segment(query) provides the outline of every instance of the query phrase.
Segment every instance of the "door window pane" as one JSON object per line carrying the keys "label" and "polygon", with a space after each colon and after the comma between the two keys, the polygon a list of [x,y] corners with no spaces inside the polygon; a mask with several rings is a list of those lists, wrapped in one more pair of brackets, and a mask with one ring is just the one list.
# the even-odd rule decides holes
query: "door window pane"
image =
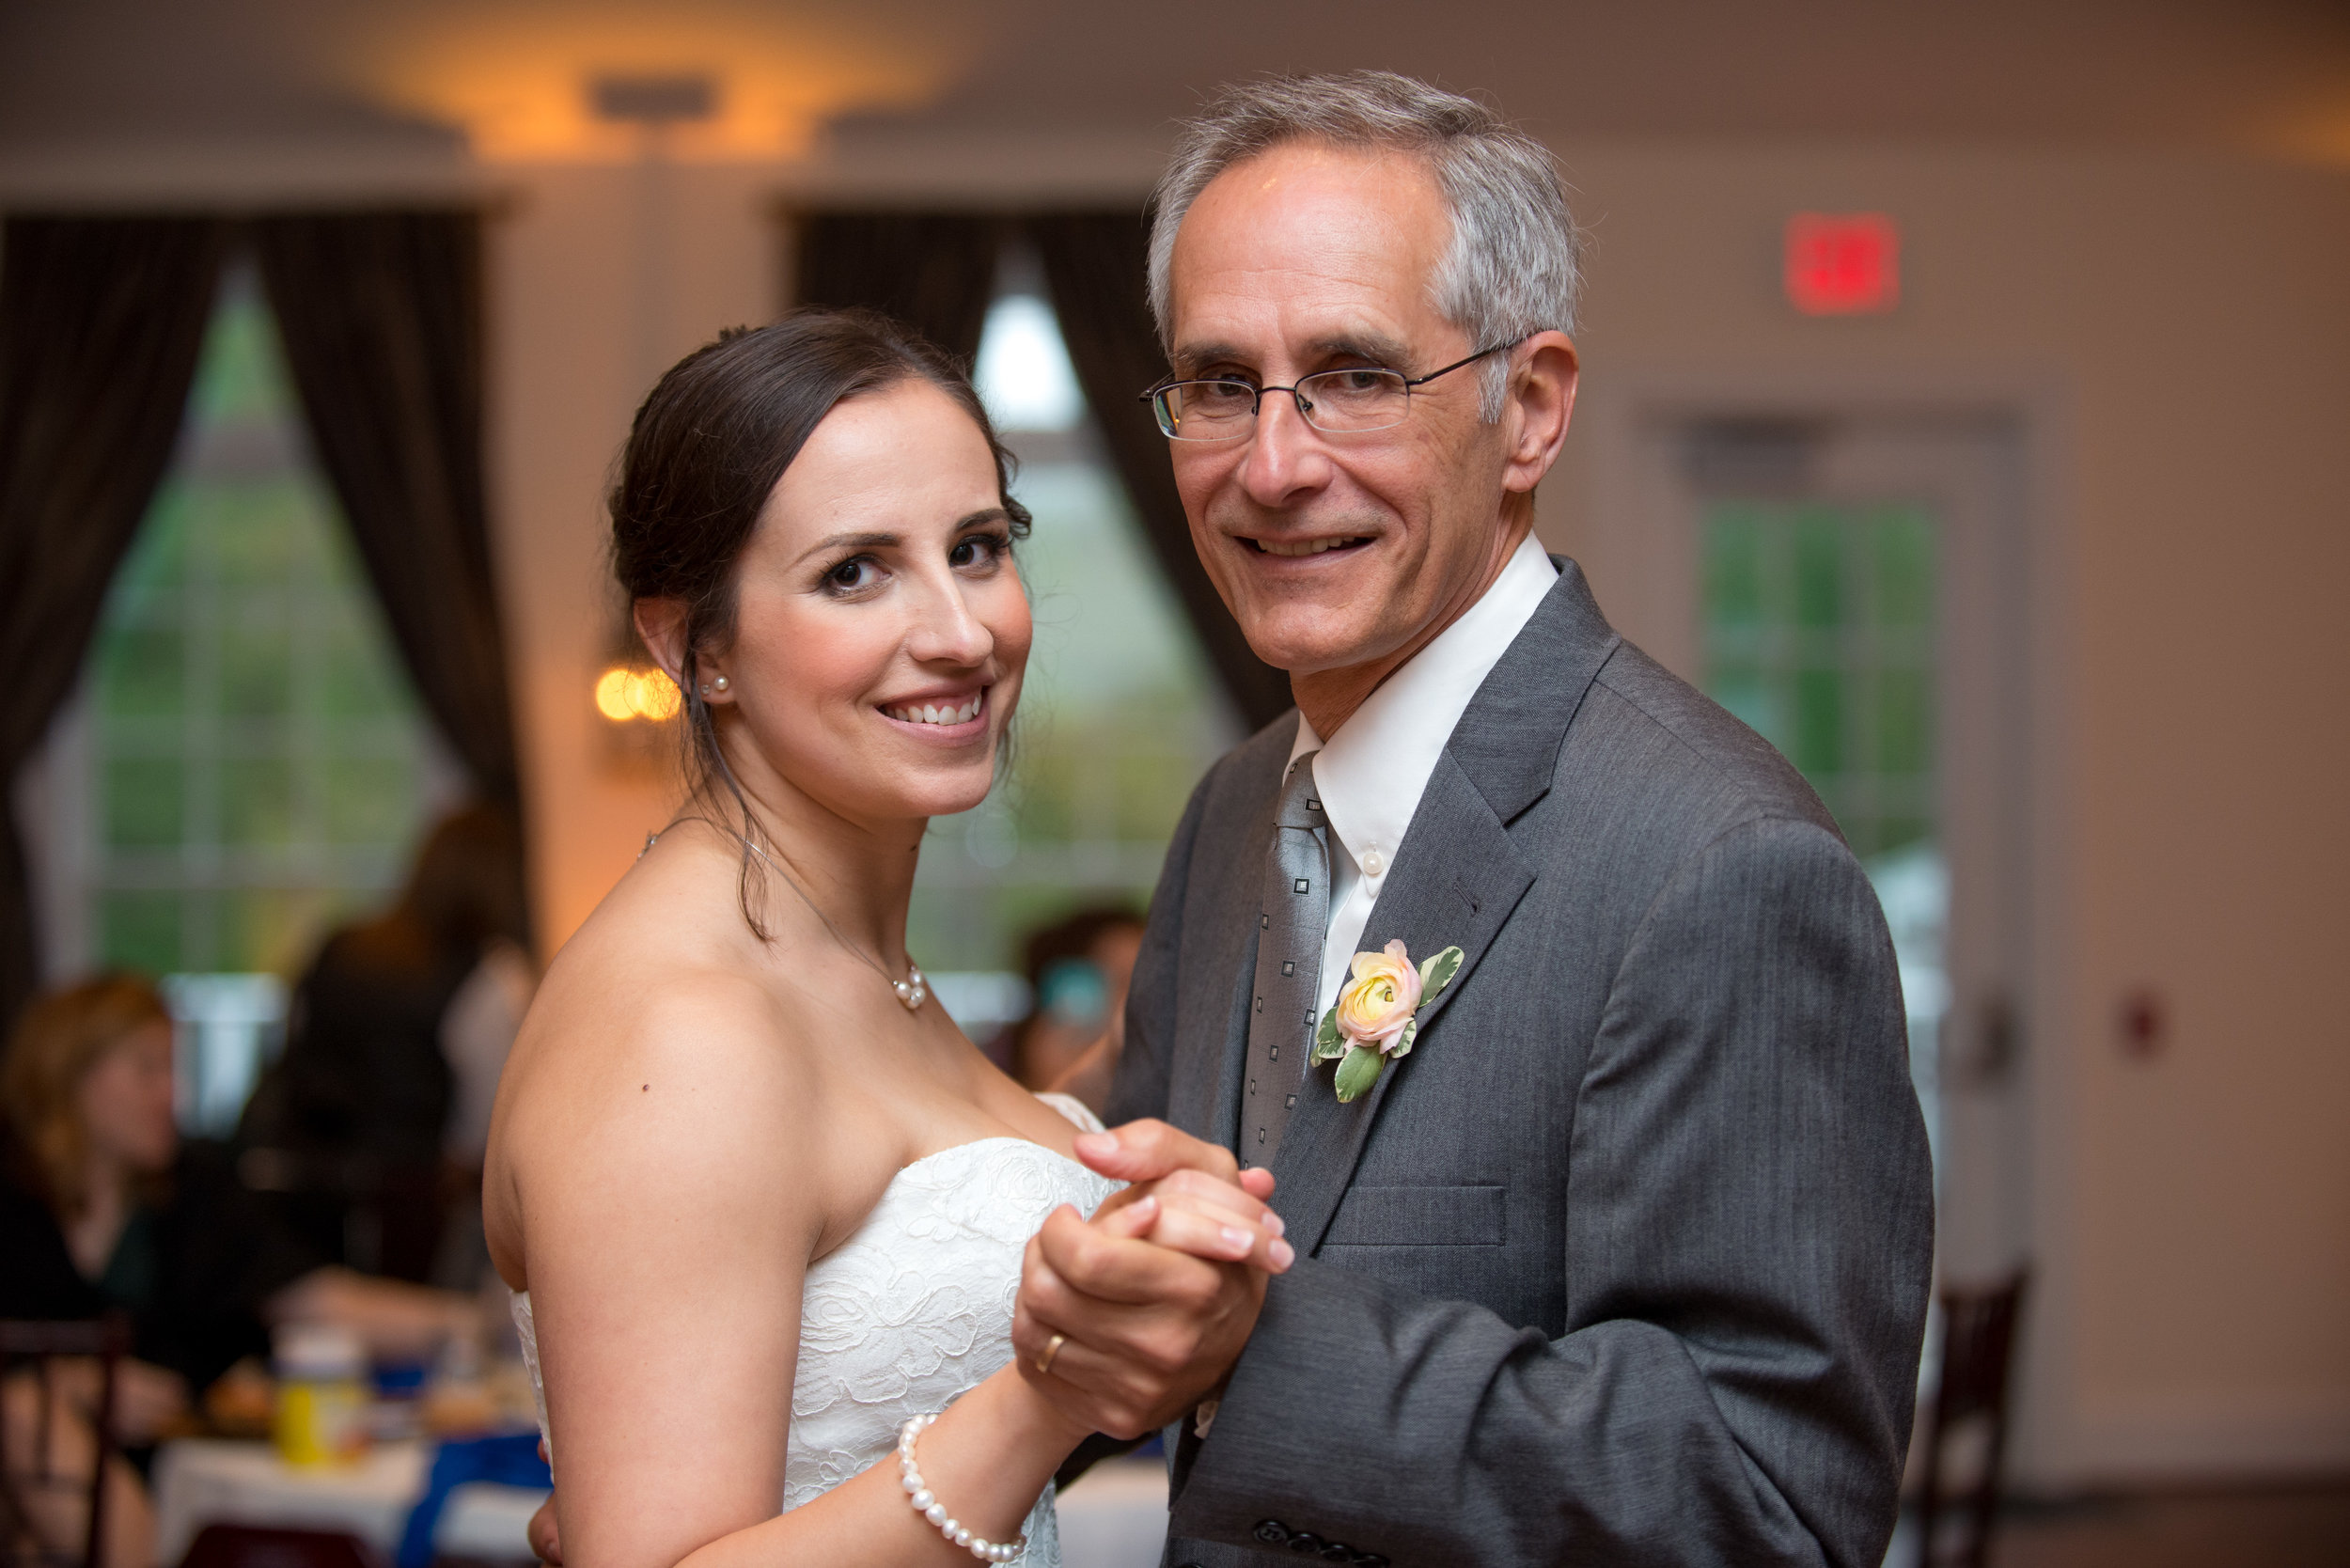
{"label": "door window pane", "polygon": [[1707,690],[1787,755],[1819,792],[1856,853],[1868,859],[1934,837],[1934,521],[1923,508],[1903,505],[1860,507],[1738,500],[1716,502],[1703,516],[1704,646]]}

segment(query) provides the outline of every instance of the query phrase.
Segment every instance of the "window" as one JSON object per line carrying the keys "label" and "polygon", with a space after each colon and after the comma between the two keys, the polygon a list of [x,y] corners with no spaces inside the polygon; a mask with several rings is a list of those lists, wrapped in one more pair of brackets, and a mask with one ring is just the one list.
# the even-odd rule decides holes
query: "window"
{"label": "window", "polygon": [[1006,287],[990,311],[977,363],[979,387],[1021,463],[1013,490],[1036,519],[1019,557],[1037,628],[1005,776],[994,795],[976,810],[932,822],[915,891],[908,944],[960,1022],[976,1035],[1020,1011],[1026,999],[1005,971],[1016,966],[1025,933],[1083,903],[1103,900],[1144,906],[1188,793],[1211,762],[1237,738],[1237,724],[1172,592],[1164,582],[1115,472],[1102,454],[1051,308],[1014,257],[1008,259]]}
{"label": "window", "polygon": [[1937,1043],[1948,990],[1943,953],[1950,886],[1937,835],[1935,732],[1937,528],[1935,517],[1920,506],[1727,500],[1712,502],[1700,514],[1705,684],[1709,694],[1784,752],[1818,791],[1874,883],[1892,932],[1907,1006],[1912,1074],[1938,1151]]}
{"label": "window", "polygon": [[419,826],[457,782],[414,698],[331,497],[312,464],[273,324],[249,267],[229,272],[204,345],[177,455],[106,600],[76,703],[52,753],[51,821],[52,945],[69,967],[123,966],[164,977],[182,1023],[182,1114],[195,1125],[213,1129],[242,1107],[258,1048],[282,1007],[282,980],[304,965],[327,924],[376,901],[398,882]]}
{"label": "window", "polygon": [[1857,854],[1866,860],[1933,838],[1934,524],[1917,508],[1723,502],[1704,518],[1706,668],[1709,693],[1784,752],[1817,788]]}

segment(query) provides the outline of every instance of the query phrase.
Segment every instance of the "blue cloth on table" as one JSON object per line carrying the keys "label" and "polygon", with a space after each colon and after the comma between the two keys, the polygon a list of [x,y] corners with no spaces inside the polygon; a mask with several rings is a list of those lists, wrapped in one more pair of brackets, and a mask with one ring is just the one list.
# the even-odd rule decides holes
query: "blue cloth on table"
{"label": "blue cloth on table", "polygon": [[551,1469],[538,1452],[539,1436],[533,1433],[446,1441],[437,1450],[423,1495],[410,1513],[396,1559],[397,1568],[429,1568],[434,1557],[434,1535],[451,1493],[460,1485],[478,1482],[544,1490],[552,1486]]}

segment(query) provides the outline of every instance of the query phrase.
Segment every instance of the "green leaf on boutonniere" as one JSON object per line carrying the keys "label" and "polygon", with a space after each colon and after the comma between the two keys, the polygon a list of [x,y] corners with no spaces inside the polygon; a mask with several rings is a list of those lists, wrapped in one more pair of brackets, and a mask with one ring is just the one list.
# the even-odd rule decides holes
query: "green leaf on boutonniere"
{"label": "green leaf on boutonniere", "polygon": [[1313,1046],[1309,1054],[1309,1064],[1340,1058],[1347,1050],[1347,1044],[1340,1033],[1336,1017],[1336,1010],[1334,1006],[1323,1015],[1318,1027]]}
{"label": "green leaf on boutonniere", "polygon": [[1457,973],[1465,961],[1463,949],[1457,946],[1451,946],[1425,960],[1420,966],[1422,988],[1420,1006],[1424,1007],[1436,996]]}
{"label": "green leaf on boutonniere", "polygon": [[1350,1103],[1367,1091],[1376,1080],[1384,1065],[1384,1058],[1374,1049],[1355,1045],[1348,1050],[1336,1074],[1335,1086],[1338,1099],[1342,1103]]}
{"label": "green leaf on boutonniere", "polygon": [[1418,1027],[1418,1021],[1415,1018],[1405,1024],[1392,1050],[1387,1053],[1391,1058],[1399,1058],[1408,1054],[1412,1048]]}

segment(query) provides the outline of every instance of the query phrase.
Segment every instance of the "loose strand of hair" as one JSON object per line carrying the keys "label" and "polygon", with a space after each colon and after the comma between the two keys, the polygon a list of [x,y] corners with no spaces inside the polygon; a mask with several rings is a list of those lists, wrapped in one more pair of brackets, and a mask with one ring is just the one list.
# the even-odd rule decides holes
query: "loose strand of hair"
{"label": "loose strand of hair", "polygon": [[[772,931],[759,915],[756,905],[764,900],[765,873],[758,860],[750,835],[757,830],[757,820],[746,795],[732,772],[715,734],[713,714],[699,690],[697,655],[689,646],[682,663],[682,693],[686,702],[688,779],[690,794],[712,809],[711,824],[736,844],[739,859],[738,903],[747,925],[762,944],[774,941]],[[712,787],[713,778],[725,788],[743,824],[739,829],[728,821],[726,802],[719,800]]]}

